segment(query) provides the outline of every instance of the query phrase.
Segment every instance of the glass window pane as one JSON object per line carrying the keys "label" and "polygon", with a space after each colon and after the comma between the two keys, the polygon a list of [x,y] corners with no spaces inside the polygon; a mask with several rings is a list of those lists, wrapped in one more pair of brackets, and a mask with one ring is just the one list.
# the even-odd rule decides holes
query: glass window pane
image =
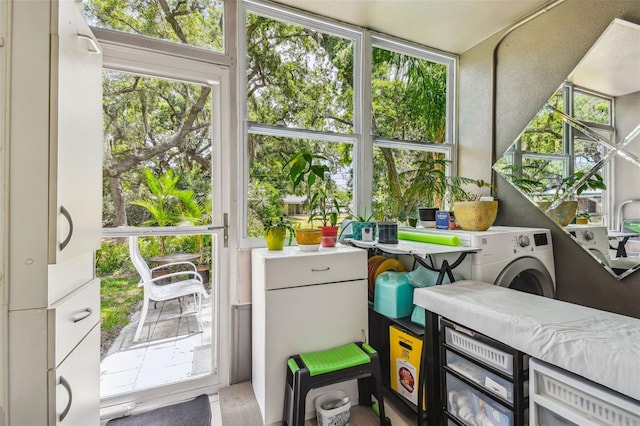
{"label": "glass window pane", "polygon": [[446,176],[446,168],[449,163],[446,159],[445,154],[418,150],[387,148],[389,147],[374,146],[373,210],[376,218],[383,220],[396,220],[402,223],[415,216],[417,207],[434,206],[442,206],[442,197],[438,194],[444,191],[442,183]]}
{"label": "glass window pane", "polygon": [[445,65],[380,48],[373,47],[372,86],[373,133],[383,138],[417,141],[444,142],[446,135],[447,78],[448,67]]}
{"label": "glass window pane", "polygon": [[577,91],[574,91],[574,115],[578,120],[607,125],[611,125],[611,101],[607,99]]}
{"label": "glass window pane", "polygon": [[522,172],[527,180],[542,183],[538,189],[540,195],[553,195],[563,178],[565,167],[565,163],[562,159],[554,160],[523,157]]}
{"label": "glass window pane", "polygon": [[[525,152],[531,152],[543,154],[564,154],[563,131],[563,119],[548,108],[542,108],[530,122],[521,135],[521,149]],[[564,111],[563,94],[562,90],[559,90],[550,98],[549,103],[560,111]]]}
{"label": "glass window pane", "polygon": [[203,225],[210,222],[211,212],[211,89],[207,86],[116,72],[105,71],[103,75],[104,145],[104,192],[103,227],[134,226],[176,226],[187,221],[194,225]]}
{"label": "glass window pane", "polygon": [[247,17],[247,96],[248,120],[262,124],[283,126],[293,128],[344,133],[353,132],[353,65],[354,45],[353,41],[293,24],[286,23],[249,13]]}
{"label": "glass window pane", "polygon": [[219,52],[223,52],[223,2],[213,0],[169,0],[165,1],[155,0],[83,0],[82,5],[83,12],[89,25],[157,39],[209,49]]}
{"label": "glass window pane", "polygon": [[[250,134],[249,141],[250,174],[248,200],[248,237],[263,237],[263,219],[286,216],[292,221],[295,227],[316,227],[322,225],[317,217],[308,222],[313,211],[318,215],[322,202],[327,211],[333,210],[334,200],[340,205],[339,221],[345,218],[352,207],[353,178],[352,157],[352,145],[343,143],[329,142]],[[292,182],[288,178],[289,169],[287,164],[294,155],[305,150],[322,157],[314,163],[328,166],[329,172],[323,181],[317,180],[310,189],[304,181],[294,191]],[[327,195],[314,200],[313,194],[325,191]]]}

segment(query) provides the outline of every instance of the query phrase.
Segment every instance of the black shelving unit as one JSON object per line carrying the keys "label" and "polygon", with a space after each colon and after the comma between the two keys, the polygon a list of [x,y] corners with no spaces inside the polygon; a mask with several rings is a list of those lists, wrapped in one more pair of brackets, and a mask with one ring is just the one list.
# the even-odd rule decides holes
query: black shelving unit
{"label": "black shelving unit", "polygon": [[440,331],[440,392],[443,417],[448,425],[485,424],[523,426],[528,423],[528,399],[526,390],[528,386],[528,356],[502,343],[446,319],[442,317]]}
{"label": "black shelving unit", "polygon": [[[393,401],[397,407],[404,407],[417,415],[417,424],[422,425],[427,418],[427,414],[411,401],[394,391],[391,386],[390,347],[389,325],[398,325],[403,328],[418,336],[423,336],[424,332],[424,328],[411,322],[410,317],[396,319],[390,318],[373,310],[373,303],[369,301],[369,344],[377,350],[381,365],[382,381],[384,388],[384,394],[385,398]],[[423,372],[419,371],[419,376],[422,377]]]}

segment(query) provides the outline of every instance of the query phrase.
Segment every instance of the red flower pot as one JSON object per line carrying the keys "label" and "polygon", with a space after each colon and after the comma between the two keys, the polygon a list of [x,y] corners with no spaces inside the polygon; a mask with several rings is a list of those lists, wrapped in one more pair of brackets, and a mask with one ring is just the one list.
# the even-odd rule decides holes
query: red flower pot
{"label": "red flower pot", "polygon": [[337,241],[338,227],[336,226],[324,226],[320,227],[322,234],[321,247],[334,247]]}

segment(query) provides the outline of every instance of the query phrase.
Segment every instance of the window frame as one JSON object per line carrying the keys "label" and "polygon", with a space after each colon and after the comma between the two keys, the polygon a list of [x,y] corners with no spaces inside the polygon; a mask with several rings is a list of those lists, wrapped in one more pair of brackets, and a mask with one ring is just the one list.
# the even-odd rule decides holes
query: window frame
{"label": "window frame", "polygon": [[[574,128],[565,121],[563,125],[562,144],[564,152],[557,154],[543,154],[522,150],[520,137],[511,155],[513,164],[521,167],[526,159],[541,159],[561,162],[563,166],[563,178],[572,175],[575,171],[575,142],[577,138]],[[611,133],[611,140],[615,145],[615,101],[613,97],[565,82],[559,88],[562,92],[565,114],[574,117],[575,113],[574,107],[575,93],[578,92],[584,95],[600,98],[610,103],[610,124],[606,125],[582,120],[588,127],[598,130]],[[607,162],[599,171],[608,187],[604,194],[600,192],[586,191],[579,196],[584,197],[600,194],[602,202],[602,214],[605,226],[610,224],[613,217],[611,194],[615,193],[614,182],[611,163]]]}
{"label": "window frame", "polygon": [[[458,56],[408,42],[363,28],[343,23],[264,0],[243,0],[238,8],[238,90],[240,109],[240,169],[241,175],[238,181],[238,232],[241,248],[264,246],[264,239],[248,237],[247,215],[248,211],[249,159],[246,155],[249,135],[256,134],[353,144],[353,204],[357,213],[372,210],[373,148],[377,146],[398,149],[443,152],[450,162],[446,169],[449,176],[457,173],[457,146],[456,122],[457,76]],[[336,36],[354,40],[353,132],[348,134],[289,128],[253,123],[248,120],[246,77],[246,64],[247,44],[245,26],[247,12],[310,28]],[[381,138],[372,134],[372,117],[371,106],[372,50],[374,46],[438,63],[447,66],[447,91],[445,143],[434,143],[430,141],[407,141]]]}

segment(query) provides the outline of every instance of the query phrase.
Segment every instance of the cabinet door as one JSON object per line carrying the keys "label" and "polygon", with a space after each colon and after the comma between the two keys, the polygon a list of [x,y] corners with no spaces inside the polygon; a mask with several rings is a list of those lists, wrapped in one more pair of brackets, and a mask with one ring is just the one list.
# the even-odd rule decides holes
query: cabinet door
{"label": "cabinet door", "polygon": [[102,58],[100,48],[84,19],[77,5],[72,1],[63,0],[52,2],[53,13],[51,42],[50,133],[50,166],[49,263],[53,264],[99,248],[100,243],[102,187],[102,87],[101,78]]}
{"label": "cabinet door", "polygon": [[100,408],[99,387],[100,359],[99,353],[100,337],[100,326],[95,326],[92,330],[59,366],[55,369],[50,371],[49,380],[50,396],[49,400],[50,408],[50,415],[49,424],[70,426],[75,425],[82,426],[99,424],[99,412]]}

